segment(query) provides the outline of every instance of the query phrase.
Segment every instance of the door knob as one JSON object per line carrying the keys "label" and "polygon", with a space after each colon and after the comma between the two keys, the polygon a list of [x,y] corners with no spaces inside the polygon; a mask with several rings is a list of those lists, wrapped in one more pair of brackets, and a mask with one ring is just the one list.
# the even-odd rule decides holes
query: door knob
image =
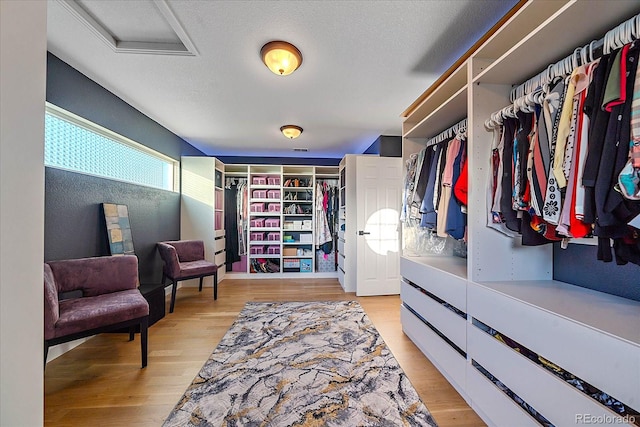
{"label": "door knob", "polygon": [[366,232],[362,230],[361,229],[358,233],[358,235],[362,236],[363,235],[367,235],[371,234],[370,232]]}

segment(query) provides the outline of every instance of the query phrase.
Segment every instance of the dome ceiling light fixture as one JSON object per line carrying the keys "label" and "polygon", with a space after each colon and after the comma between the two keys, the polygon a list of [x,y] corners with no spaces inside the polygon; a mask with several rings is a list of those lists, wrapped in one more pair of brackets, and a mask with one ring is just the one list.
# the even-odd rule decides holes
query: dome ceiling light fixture
{"label": "dome ceiling light fixture", "polygon": [[294,72],[301,64],[303,59],[300,51],[293,44],[283,41],[271,41],[264,45],[260,52],[263,63],[274,73],[278,75],[288,75]]}
{"label": "dome ceiling light fixture", "polygon": [[303,130],[301,127],[294,125],[285,125],[280,128],[280,130],[284,135],[286,137],[290,139],[294,139],[298,137],[299,137]]}

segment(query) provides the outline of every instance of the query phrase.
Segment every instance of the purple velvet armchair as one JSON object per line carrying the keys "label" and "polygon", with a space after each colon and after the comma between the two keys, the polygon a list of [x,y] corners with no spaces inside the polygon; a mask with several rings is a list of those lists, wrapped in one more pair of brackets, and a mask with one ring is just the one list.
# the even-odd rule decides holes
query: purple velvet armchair
{"label": "purple velvet armchair", "polygon": [[177,281],[199,278],[199,290],[202,291],[203,282],[203,278],[207,276],[213,276],[214,300],[217,300],[217,265],[211,262],[205,260],[204,242],[201,240],[183,240],[179,241],[166,241],[157,243],[157,248],[164,263],[162,279],[164,285],[168,277],[172,282],[172,293],[170,307],[170,314],[174,309],[177,286]]}
{"label": "purple velvet armchair", "polygon": [[110,256],[54,261],[44,263],[44,356],[45,364],[50,346],[101,333],[125,328],[129,328],[129,339],[133,340],[136,327],[139,326],[141,337],[141,347],[142,367],[147,366],[147,349],[149,305],[137,288],[138,280],[138,261],[135,255],[124,256]]}

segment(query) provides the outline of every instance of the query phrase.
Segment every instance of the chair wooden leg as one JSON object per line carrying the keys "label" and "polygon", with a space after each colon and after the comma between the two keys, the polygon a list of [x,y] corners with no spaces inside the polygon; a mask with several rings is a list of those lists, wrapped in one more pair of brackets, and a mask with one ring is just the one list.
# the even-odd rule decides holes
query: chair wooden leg
{"label": "chair wooden leg", "polygon": [[141,341],[141,350],[142,368],[145,368],[147,365],[148,343],[148,316],[142,320],[140,325]]}
{"label": "chair wooden leg", "polygon": [[214,286],[214,300],[217,300],[217,293],[218,283],[217,272],[215,272],[213,276]]}
{"label": "chair wooden leg", "polygon": [[203,279],[202,275],[199,279],[199,290],[201,293],[203,286]]}
{"label": "chair wooden leg", "polygon": [[163,271],[161,283],[163,285],[165,285],[166,280],[166,276],[164,272]]}
{"label": "chair wooden leg", "polygon": [[170,313],[173,313],[174,309],[175,301],[176,297],[177,285],[177,280],[174,280],[172,286],[172,291],[170,307]]}
{"label": "chair wooden leg", "polygon": [[129,341],[133,341],[135,337],[135,329],[136,329],[135,325],[133,325],[129,327]]}

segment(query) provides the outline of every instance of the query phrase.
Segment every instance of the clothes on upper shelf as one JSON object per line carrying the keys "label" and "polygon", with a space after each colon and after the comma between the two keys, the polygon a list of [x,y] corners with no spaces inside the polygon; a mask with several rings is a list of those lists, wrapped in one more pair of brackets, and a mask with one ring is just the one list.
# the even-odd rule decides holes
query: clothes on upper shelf
{"label": "clothes on upper shelf", "polygon": [[406,163],[406,173],[404,181],[403,198],[403,204],[401,212],[401,220],[406,224],[419,222],[420,227],[434,231],[438,237],[444,238],[449,236],[457,240],[465,239],[467,222],[466,211],[467,174],[463,173],[466,168],[466,136],[461,133],[449,140],[431,145],[412,155]]}
{"label": "clothes on upper shelf", "polygon": [[617,264],[640,263],[640,201],[640,82],[637,78],[640,42],[635,42],[589,63],[578,66],[568,76],[558,77],[514,104],[515,108],[505,111],[498,126],[492,126],[493,138],[490,161],[490,176],[487,194],[487,225],[510,236],[521,235],[523,245],[536,245],[574,238],[597,236],[599,242],[598,259],[611,262],[611,239]]}

